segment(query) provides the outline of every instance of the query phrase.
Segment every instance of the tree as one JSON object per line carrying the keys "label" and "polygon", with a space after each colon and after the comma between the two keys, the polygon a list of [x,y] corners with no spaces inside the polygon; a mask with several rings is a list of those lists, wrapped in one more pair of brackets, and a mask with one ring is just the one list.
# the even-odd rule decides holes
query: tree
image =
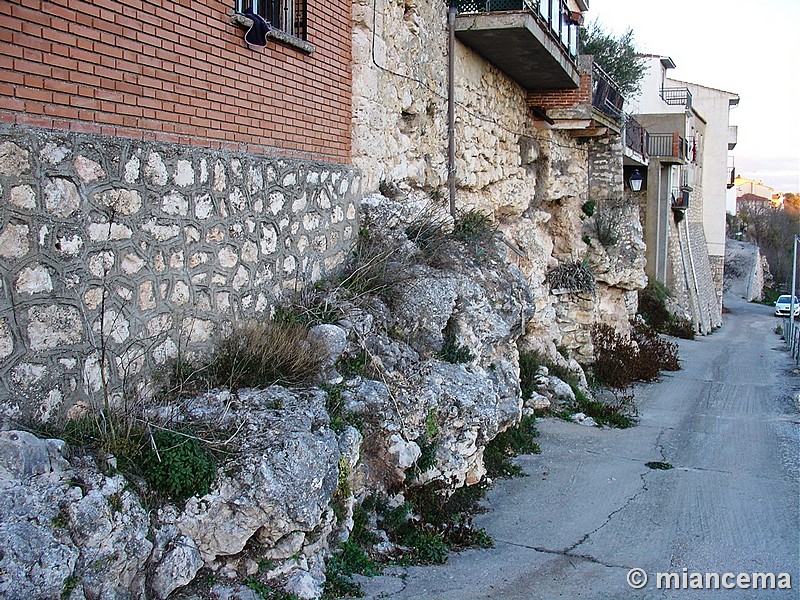
{"label": "tree", "polygon": [[581,29],[581,53],[593,55],[595,61],[613,80],[619,87],[625,97],[630,98],[638,95],[644,72],[644,60],[635,48],[633,30],[629,29],[618,38],[604,31],[596,20]]}
{"label": "tree", "polygon": [[762,255],[766,257],[778,291],[782,292],[791,289],[792,263],[795,236],[800,234],[800,213],[776,208],[767,200],[752,200],[740,203],[738,217],[745,224],[748,238],[758,245]]}
{"label": "tree", "polygon": [[783,206],[785,211],[789,214],[795,217],[800,217],[800,194],[794,193],[784,193],[783,200]]}

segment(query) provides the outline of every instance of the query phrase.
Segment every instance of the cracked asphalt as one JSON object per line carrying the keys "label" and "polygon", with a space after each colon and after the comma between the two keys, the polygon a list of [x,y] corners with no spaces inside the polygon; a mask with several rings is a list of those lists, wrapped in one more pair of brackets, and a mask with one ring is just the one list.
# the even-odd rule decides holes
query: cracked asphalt
{"label": "cracked asphalt", "polygon": [[[518,458],[528,477],[497,482],[487,499],[488,511],[475,519],[495,540],[495,548],[452,554],[444,566],[389,569],[384,576],[362,580],[366,598],[461,600],[478,599],[578,599],[767,598],[800,598],[800,487],[798,471],[800,448],[800,412],[793,394],[800,386],[800,379],[782,342],[772,329],[779,323],[768,307],[725,296],[730,309],[719,332],[693,341],[679,341],[682,371],[665,375],[660,382],[638,386],[635,393],[641,416],[639,426],[625,430],[603,430],[551,419],[540,419],[542,454]],[[793,590],[658,590],[653,582],[656,572],[681,572],[685,568],[690,572],[790,572]],[[627,585],[626,574],[634,566],[645,570],[652,580],[644,589],[634,590]],[[650,460],[673,464],[670,470],[653,470],[644,465]]]}

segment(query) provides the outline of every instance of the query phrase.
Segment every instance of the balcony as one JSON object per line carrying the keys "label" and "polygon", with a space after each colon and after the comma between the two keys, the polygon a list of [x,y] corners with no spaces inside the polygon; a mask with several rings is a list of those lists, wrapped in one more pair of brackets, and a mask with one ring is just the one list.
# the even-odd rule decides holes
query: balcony
{"label": "balcony", "polygon": [[637,121],[633,117],[627,116],[623,130],[624,150],[623,163],[644,166],[648,164],[648,146],[649,134],[645,128]]}
{"label": "balcony", "polygon": [[734,187],[735,183],[736,176],[735,161],[733,156],[728,156],[727,167],[727,181],[726,186],[728,190]]}
{"label": "balcony", "polygon": [[650,133],[648,137],[648,143],[647,150],[649,155],[658,159],[662,162],[677,163],[684,164],[689,154],[689,144],[687,140],[676,133],[658,134]]}
{"label": "balcony", "polygon": [[692,95],[689,89],[684,87],[662,87],[660,90],[660,96],[665,103],[672,106],[682,106],[687,110],[692,109]]}
{"label": "balcony", "polygon": [[733,150],[737,144],[738,140],[738,126],[728,126],[728,150]]}
{"label": "balcony", "polygon": [[563,0],[458,0],[455,33],[457,39],[491,63],[526,90],[545,90],[574,89],[579,86],[580,79],[576,63],[578,48],[578,36],[579,26]]}

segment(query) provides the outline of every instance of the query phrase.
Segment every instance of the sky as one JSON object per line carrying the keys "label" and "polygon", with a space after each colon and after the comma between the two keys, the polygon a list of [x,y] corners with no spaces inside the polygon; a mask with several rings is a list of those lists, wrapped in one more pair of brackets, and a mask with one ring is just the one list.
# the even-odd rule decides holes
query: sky
{"label": "sky", "polygon": [[740,104],[730,111],[730,125],[738,125],[738,144],[730,153],[734,157],[737,175],[758,180],[782,192],[800,192],[800,0],[674,0],[659,2],[651,0],[589,0],[588,21],[598,20],[604,30],[618,36],[629,28],[633,30],[635,47],[642,53],[670,56],[677,66],[667,72],[669,77],[735,93],[740,96]]}

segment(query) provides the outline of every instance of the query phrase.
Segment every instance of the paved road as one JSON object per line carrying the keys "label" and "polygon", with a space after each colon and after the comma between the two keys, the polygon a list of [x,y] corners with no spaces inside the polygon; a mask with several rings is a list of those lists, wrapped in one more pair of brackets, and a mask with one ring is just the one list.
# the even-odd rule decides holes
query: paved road
{"label": "paved road", "polygon": [[[540,420],[542,454],[518,459],[530,476],[499,483],[487,498],[492,509],[476,520],[494,537],[495,549],[469,551],[454,555],[441,567],[416,567],[375,579],[365,586],[368,597],[400,599],[545,599],[800,598],[799,474],[800,416],[793,394],[800,382],[774,329],[777,323],[769,308],[726,297],[731,313],[725,315],[723,328],[709,337],[680,343],[683,370],[636,389],[642,422],[629,430],[602,430],[551,419]],[[790,572],[793,591],[683,590],[655,589],[655,572],[683,572],[695,572]],[[640,591],[627,586],[626,573],[636,566],[650,574],[650,583]],[[652,470],[644,465],[650,460],[674,464],[673,470]]]}

